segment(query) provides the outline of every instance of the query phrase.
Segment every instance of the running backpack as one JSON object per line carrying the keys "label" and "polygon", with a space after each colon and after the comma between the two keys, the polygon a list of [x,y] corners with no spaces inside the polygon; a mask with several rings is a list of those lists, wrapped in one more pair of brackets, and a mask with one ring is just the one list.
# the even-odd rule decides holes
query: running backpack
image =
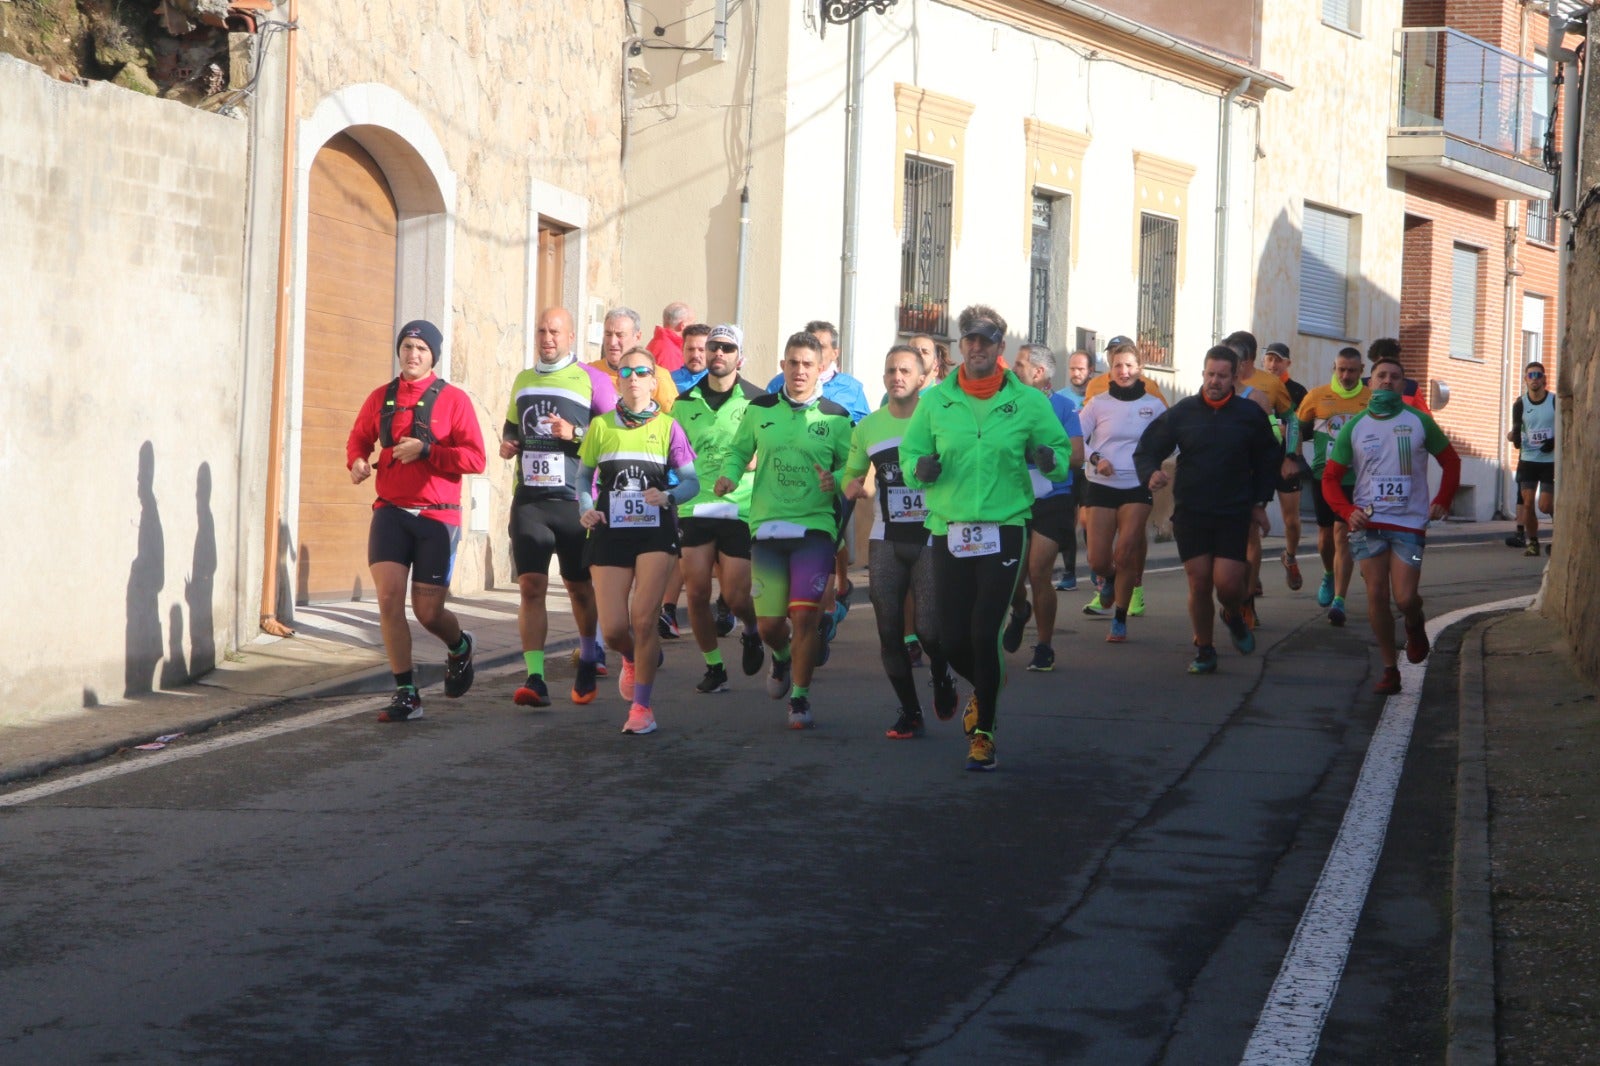
{"label": "running backpack", "polygon": [[420,396],[416,404],[408,408],[401,408],[397,403],[400,378],[396,377],[388,386],[380,416],[379,442],[383,448],[391,448],[395,443],[392,434],[392,423],[395,415],[400,409],[413,411],[412,435],[426,446],[430,446],[437,441],[431,430],[431,410],[438,396],[447,385],[443,378],[437,378]]}

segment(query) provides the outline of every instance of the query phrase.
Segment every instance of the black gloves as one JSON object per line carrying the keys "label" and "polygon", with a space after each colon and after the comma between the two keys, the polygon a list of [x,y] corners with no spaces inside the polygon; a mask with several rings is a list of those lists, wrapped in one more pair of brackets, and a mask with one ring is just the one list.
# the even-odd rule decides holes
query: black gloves
{"label": "black gloves", "polygon": [[937,457],[932,455],[927,455],[919,458],[914,469],[914,476],[920,482],[927,484],[934,482],[939,476],[942,471],[942,467]]}
{"label": "black gloves", "polygon": [[1056,457],[1053,449],[1045,445],[1040,445],[1033,451],[1032,458],[1035,466],[1042,473],[1047,475],[1056,468]]}

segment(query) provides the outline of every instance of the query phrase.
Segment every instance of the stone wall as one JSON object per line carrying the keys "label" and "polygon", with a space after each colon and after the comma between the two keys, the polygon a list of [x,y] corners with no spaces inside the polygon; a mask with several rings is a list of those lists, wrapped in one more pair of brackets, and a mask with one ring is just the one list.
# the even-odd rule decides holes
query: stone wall
{"label": "stone wall", "polygon": [[245,359],[249,122],[143,96],[102,82],[79,86],[53,80],[36,68],[0,55],[0,236],[4,255],[8,385],[0,402],[0,476],[13,512],[0,605],[11,638],[0,671],[0,712],[12,722],[56,717],[179,683],[205,671],[236,642],[236,619],[251,603],[236,558],[242,529],[260,529],[261,515],[240,491],[244,398],[259,385]]}

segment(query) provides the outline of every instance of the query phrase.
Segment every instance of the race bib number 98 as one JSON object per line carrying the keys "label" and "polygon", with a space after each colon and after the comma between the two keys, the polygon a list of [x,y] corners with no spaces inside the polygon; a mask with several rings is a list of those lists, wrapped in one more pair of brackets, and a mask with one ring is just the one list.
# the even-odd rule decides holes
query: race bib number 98
{"label": "race bib number 98", "polygon": [[950,524],[947,535],[947,543],[950,554],[957,558],[972,558],[1000,553],[999,523]]}
{"label": "race bib number 98", "polygon": [[558,452],[524,451],[521,456],[522,462],[522,479],[524,486],[540,488],[562,488],[565,483],[565,463],[563,454]]}
{"label": "race bib number 98", "polygon": [[632,491],[613,492],[609,496],[609,525],[614,529],[639,528],[656,528],[661,524],[659,507],[646,501],[642,492]]}

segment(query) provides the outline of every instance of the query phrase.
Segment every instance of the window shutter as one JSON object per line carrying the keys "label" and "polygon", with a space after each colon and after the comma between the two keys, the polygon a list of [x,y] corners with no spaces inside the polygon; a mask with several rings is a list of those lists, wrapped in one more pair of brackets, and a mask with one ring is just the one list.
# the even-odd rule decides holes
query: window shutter
{"label": "window shutter", "polygon": [[1346,322],[1348,298],[1348,283],[1350,217],[1306,204],[1302,232],[1301,275],[1299,313],[1301,332],[1339,338],[1347,337]]}
{"label": "window shutter", "polygon": [[1353,29],[1352,22],[1352,0],[1323,0],[1323,21],[1347,29]]}
{"label": "window shutter", "polygon": [[1450,315],[1450,356],[1454,358],[1476,359],[1476,325],[1478,298],[1478,274],[1480,253],[1474,249],[1457,245],[1453,247],[1452,278],[1452,295]]}

